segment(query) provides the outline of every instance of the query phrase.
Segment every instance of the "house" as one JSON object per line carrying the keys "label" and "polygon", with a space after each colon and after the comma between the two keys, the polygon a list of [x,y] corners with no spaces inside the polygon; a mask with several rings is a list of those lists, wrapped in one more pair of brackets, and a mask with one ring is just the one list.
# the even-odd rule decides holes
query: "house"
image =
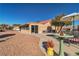
{"label": "house", "polygon": [[20,25],[18,24],[14,24],[13,26],[13,30],[20,31]]}
{"label": "house", "polygon": [[19,29],[20,31],[19,26],[15,26],[14,28],[13,26],[13,30],[15,30],[19,31]]}
{"label": "house", "polygon": [[51,19],[47,20],[45,20],[37,22],[33,22],[22,25],[20,27],[22,33],[30,34],[33,33],[43,33],[52,31],[54,27],[52,27],[50,23],[51,21]]}

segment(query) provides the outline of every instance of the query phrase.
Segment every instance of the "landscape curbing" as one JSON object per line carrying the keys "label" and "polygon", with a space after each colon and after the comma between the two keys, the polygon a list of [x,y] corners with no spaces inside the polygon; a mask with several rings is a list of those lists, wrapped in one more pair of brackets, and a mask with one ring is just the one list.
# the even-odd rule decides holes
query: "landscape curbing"
{"label": "landscape curbing", "polygon": [[46,57],[47,55],[47,54],[45,50],[42,46],[42,42],[45,42],[40,39],[39,44],[40,50],[43,52]]}
{"label": "landscape curbing", "polygon": [[42,43],[49,40],[53,40],[52,39],[44,38],[39,37],[40,35],[39,36],[34,34],[36,36],[40,38],[39,45],[40,49],[46,57],[47,56],[48,56],[45,50],[42,46]]}

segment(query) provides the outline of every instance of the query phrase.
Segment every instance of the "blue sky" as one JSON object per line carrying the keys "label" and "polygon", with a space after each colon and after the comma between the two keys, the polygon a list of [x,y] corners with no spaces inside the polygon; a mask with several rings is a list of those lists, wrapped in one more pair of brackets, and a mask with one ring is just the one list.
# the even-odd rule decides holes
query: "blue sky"
{"label": "blue sky", "polygon": [[[66,3],[61,4],[57,3],[58,4],[54,3],[56,4],[53,3],[49,4],[50,3],[42,4],[38,3],[40,4],[33,4],[35,3],[29,4],[25,3],[27,4],[17,4],[11,3],[13,4],[9,4],[5,3],[7,4],[0,4],[0,24],[5,24],[3,23],[8,24],[24,24],[30,22],[34,22],[38,21],[45,20],[52,18],[54,18],[54,17],[63,13],[66,14],[74,13],[75,12],[79,12],[79,4],[75,3],[77,4],[67,4],[69,3],[65,4]],[[76,21],[75,24],[79,24],[79,21]]]}

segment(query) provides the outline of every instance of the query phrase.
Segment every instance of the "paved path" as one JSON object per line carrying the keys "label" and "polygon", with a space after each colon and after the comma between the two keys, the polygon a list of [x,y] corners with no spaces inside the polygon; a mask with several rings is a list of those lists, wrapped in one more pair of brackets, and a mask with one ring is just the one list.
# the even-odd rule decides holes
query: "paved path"
{"label": "paved path", "polygon": [[[55,44],[54,49],[56,52],[56,53],[60,54],[59,53],[59,41],[56,39],[52,37],[47,36],[38,34],[34,35],[38,37],[39,37],[41,41],[39,42],[45,41],[49,39],[54,41],[54,46]],[[79,52],[79,49],[74,47],[75,46],[69,45],[71,46],[65,45],[64,47],[64,51],[70,56],[76,56],[75,52]]]}
{"label": "paved path", "polygon": [[39,38],[32,35],[23,34],[15,31],[9,31],[4,33],[5,34],[6,34],[10,33],[8,34],[14,33],[15,35],[11,38],[5,41],[0,42],[0,55],[7,56],[43,56],[44,55],[40,49],[39,46]]}

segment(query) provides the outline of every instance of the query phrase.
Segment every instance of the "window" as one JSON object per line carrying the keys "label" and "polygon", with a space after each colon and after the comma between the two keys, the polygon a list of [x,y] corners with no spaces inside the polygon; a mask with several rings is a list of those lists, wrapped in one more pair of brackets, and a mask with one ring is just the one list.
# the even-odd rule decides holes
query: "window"
{"label": "window", "polygon": [[24,30],[29,30],[29,26],[28,26],[24,28],[26,29]]}

